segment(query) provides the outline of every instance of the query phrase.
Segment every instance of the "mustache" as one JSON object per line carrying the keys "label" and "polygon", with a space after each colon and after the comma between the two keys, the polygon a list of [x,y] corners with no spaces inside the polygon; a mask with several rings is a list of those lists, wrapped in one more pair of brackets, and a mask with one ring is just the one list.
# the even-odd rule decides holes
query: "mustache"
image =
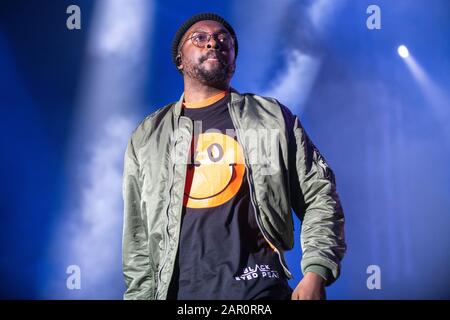
{"label": "mustache", "polygon": [[204,56],[200,58],[200,63],[202,63],[208,59],[210,58],[214,58],[220,60],[218,61],[225,65],[226,65],[225,60],[224,62],[224,57],[219,53],[214,51],[210,51]]}

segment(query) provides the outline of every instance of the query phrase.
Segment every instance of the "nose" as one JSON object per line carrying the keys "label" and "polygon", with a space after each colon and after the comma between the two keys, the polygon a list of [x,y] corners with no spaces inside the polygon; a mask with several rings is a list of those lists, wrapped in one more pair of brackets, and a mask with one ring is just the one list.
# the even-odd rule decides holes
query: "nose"
{"label": "nose", "polygon": [[214,35],[211,35],[207,45],[208,50],[209,49],[213,48],[215,49],[219,49],[219,44],[216,39]]}

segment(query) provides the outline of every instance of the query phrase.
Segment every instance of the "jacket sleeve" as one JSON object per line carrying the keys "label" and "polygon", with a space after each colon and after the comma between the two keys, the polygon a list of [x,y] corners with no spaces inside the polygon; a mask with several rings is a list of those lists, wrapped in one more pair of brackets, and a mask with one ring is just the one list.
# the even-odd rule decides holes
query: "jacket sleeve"
{"label": "jacket sleeve", "polygon": [[287,129],[289,133],[289,160],[290,190],[291,204],[296,214],[302,222],[301,233],[302,259],[301,266],[303,274],[307,272],[314,272],[325,278],[327,286],[331,284],[340,276],[340,263],[346,251],[346,246],[344,232],[344,213],[337,193],[334,173],[306,133],[297,116],[292,115],[288,108],[284,107]]}
{"label": "jacket sleeve", "polygon": [[122,187],[124,206],[124,217],[122,247],[122,264],[126,287],[124,295],[124,300],[139,299],[153,299],[155,288],[153,276],[154,273],[151,269],[148,242],[148,238],[141,210],[141,184],[139,174],[139,165],[133,145],[132,138],[130,138],[127,147],[124,158],[124,164],[123,183]]}

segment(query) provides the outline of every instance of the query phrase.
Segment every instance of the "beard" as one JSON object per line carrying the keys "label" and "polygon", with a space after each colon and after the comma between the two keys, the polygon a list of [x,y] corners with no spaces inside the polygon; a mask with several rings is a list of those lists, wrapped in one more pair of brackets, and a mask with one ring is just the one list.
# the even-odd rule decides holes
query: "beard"
{"label": "beard", "polygon": [[210,56],[207,55],[199,59],[199,63],[197,64],[190,61],[185,61],[184,74],[192,78],[197,80],[202,83],[207,85],[216,87],[220,87],[227,83],[234,73],[235,69],[235,62],[228,64],[219,56],[215,56],[219,61],[219,65],[215,67],[207,70],[204,63]]}

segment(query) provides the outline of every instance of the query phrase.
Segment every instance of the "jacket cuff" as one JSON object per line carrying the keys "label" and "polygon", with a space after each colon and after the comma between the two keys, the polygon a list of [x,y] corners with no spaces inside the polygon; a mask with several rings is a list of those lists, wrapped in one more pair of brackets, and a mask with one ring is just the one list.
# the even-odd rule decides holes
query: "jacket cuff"
{"label": "jacket cuff", "polygon": [[326,282],[327,286],[329,284],[331,279],[333,278],[331,270],[323,266],[319,265],[310,265],[305,269],[304,273],[311,272],[315,273],[322,277]]}

